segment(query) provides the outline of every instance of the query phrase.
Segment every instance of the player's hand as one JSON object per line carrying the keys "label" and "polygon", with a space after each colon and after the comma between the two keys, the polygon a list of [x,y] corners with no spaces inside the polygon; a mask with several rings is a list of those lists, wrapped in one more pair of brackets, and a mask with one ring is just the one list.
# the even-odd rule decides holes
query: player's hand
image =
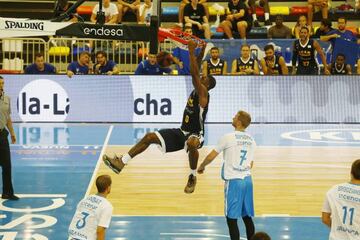
{"label": "player's hand", "polygon": [[67,76],[70,78],[75,74],[71,71],[67,71]]}
{"label": "player's hand", "polygon": [[246,70],[245,68],[245,73],[248,74],[252,74],[253,73],[253,69],[247,68]]}
{"label": "player's hand", "polygon": [[201,23],[197,23],[197,25],[200,31],[201,29],[202,31],[203,27]]}
{"label": "player's hand", "polygon": [[324,71],[325,75],[330,75],[330,72],[326,67]]}
{"label": "player's hand", "polygon": [[201,165],[200,165],[197,170],[197,173],[202,174],[204,173],[205,169],[205,167]]}
{"label": "player's hand", "polygon": [[192,50],[194,51],[197,46],[196,42],[195,42],[191,40],[188,42],[188,45],[189,51]]}
{"label": "player's hand", "polygon": [[108,70],[107,75],[113,75],[113,71],[109,71]]}
{"label": "player's hand", "polygon": [[16,136],[12,134],[11,137],[11,143],[14,144],[16,143]]}
{"label": "player's hand", "polygon": [[233,15],[227,15],[226,20],[228,21],[232,21],[233,19]]}
{"label": "player's hand", "polygon": [[184,65],[183,67],[183,62],[179,62],[178,65],[180,69],[183,69]]}

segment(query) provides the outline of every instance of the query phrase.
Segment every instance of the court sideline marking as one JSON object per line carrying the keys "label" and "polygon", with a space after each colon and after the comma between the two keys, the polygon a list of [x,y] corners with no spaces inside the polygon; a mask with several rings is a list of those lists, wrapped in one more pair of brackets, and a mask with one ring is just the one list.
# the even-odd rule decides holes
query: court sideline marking
{"label": "court sideline marking", "polygon": [[109,129],[106,136],[105,140],[103,144],[102,149],[99,156],[97,163],[93,172],[93,174],[89,183],[87,190],[85,194],[85,196],[88,196],[91,190],[91,188],[95,180],[96,175],[98,170],[100,166],[102,157],[107,146],[112,132],[114,127],[113,125],[110,125]]}

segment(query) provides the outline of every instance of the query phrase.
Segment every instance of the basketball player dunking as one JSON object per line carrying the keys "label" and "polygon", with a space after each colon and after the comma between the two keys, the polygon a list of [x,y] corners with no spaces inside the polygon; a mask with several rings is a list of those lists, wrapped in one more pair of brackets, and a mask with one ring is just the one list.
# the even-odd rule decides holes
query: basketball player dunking
{"label": "basketball player dunking", "polygon": [[118,174],[130,160],[147,149],[150,144],[158,144],[164,152],[172,152],[184,149],[187,151],[189,159],[190,171],[187,184],[184,190],[185,193],[191,193],[195,190],[196,180],[196,172],[199,154],[198,149],[202,147],[204,139],[204,124],[208,109],[210,97],[208,91],[216,86],[216,79],[211,75],[200,77],[199,68],[201,62],[204,54],[205,46],[201,46],[203,51],[196,57],[195,53],[196,43],[191,40],[188,44],[190,59],[190,71],[192,78],[192,82],[195,89],[191,93],[188,99],[183,115],[182,124],[180,128],[172,129],[164,129],[154,132],[148,133],[134,146],[130,150],[127,154],[119,157],[116,156],[112,158],[106,155],[103,156],[103,160],[105,164]]}

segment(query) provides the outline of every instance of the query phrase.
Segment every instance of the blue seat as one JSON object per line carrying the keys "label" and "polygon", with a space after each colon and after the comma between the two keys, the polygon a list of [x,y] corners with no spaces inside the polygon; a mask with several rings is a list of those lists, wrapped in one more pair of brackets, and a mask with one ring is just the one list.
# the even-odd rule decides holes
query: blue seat
{"label": "blue seat", "polygon": [[178,15],[179,9],[178,7],[164,7],[162,10],[162,14],[167,16],[172,15]]}

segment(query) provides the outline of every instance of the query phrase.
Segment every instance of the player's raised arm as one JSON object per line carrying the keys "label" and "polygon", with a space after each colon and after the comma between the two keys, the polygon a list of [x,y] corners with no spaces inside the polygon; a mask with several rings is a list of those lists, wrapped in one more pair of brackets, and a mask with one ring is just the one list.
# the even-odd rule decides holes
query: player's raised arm
{"label": "player's raised arm", "polygon": [[195,55],[195,49],[197,45],[194,41],[189,41],[188,46],[189,50],[190,66],[190,71],[192,78],[192,82],[194,87],[196,91],[199,96],[199,103],[201,107],[206,107],[206,106],[208,102],[208,92],[207,87],[202,84],[200,78],[200,73],[199,66],[197,61],[197,57]]}

